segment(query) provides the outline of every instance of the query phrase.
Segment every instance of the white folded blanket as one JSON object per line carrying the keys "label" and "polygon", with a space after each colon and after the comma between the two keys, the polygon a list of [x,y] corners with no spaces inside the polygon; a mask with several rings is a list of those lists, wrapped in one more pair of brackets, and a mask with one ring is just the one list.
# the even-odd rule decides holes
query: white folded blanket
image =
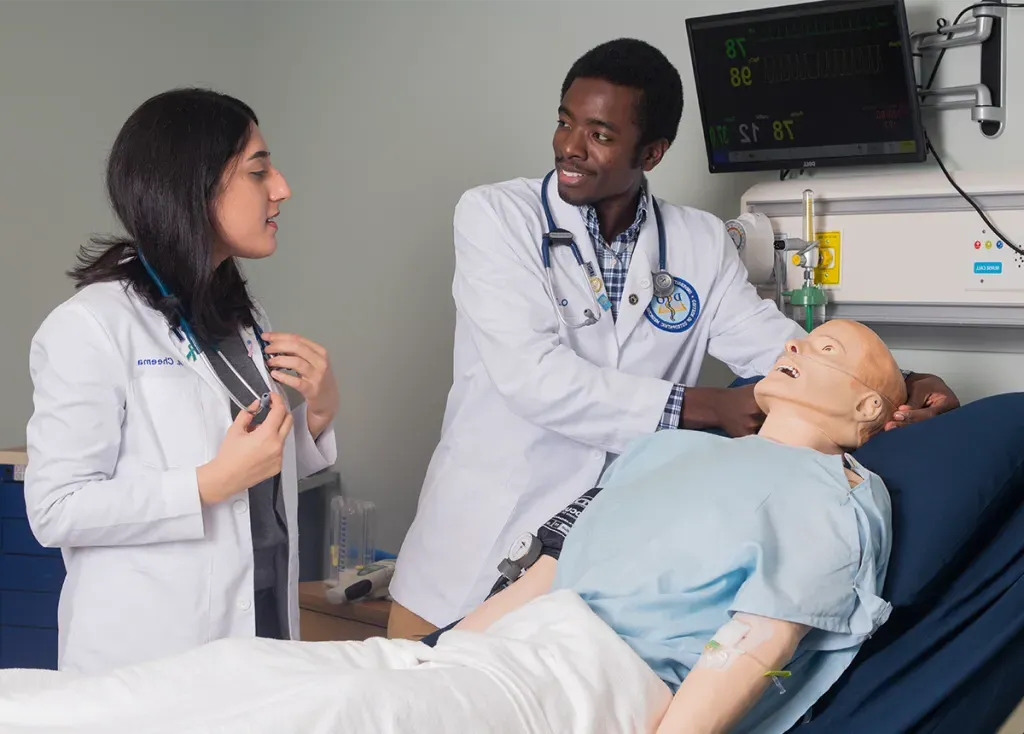
{"label": "white folded blanket", "polygon": [[340,732],[442,734],[477,732],[491,734],[647,734],[654,731],[671,700],[671,692],[643,661],[572,592],[563,590],[538,599],[500,620],[484,634],[453,630],[443,635],[435,649],[412,641],[375,638],[360,642],[299,642],[256,639],[218,641],[180,655],[92,676],[46,671],[0,670],[0,732],[7,734],[214,734],[336,734]]}

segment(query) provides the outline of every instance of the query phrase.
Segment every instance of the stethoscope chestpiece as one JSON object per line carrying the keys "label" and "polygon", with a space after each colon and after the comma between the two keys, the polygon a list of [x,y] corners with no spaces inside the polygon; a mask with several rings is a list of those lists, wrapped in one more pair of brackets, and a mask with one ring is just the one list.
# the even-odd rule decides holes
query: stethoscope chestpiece
{"label": "stethoscope chestpiece", "polygon": [[653,290],[655,297],[667,299],[674,293],[675,287],[674,279],[671,274],[664,270],[660,270],[653,275]]}

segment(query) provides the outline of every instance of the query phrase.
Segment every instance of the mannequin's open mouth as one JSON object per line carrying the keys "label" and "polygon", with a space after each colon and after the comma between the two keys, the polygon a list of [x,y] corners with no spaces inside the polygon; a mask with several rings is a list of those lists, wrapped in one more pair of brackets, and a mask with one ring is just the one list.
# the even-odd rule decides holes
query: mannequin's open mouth
{"label": "mannequin's open mouth", "polygon": [[798,378],[800,374],[798,370],[794,367],[787,365],[781,365],[777,367],[776,366],[776,370],[792,378]]}

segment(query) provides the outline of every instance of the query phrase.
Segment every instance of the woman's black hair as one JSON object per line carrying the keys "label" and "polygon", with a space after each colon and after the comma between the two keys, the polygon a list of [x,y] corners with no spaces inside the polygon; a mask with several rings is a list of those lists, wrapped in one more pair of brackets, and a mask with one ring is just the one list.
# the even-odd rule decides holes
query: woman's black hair
{"label": "woman's black hair", "polygon": [[[127,235],[94,237],[78,253],[78,264],[69,273],[78,288],[97,282],[123,281],[177,327],[179,310],[185,315],[200,342],[211,344],[253,324],[253,303],[233,257],[226,258],[214,271],[211,258],[215,234],[213,209],[224,171],[247,145],[257,119],[250,107],[232,97],[205,89],[190,88],[167,91],[144,102],[126,121],[115,140],[107,163],[106,184],[112,207]],[[164,297],[139,260],[139,253],[150,265],[172,295]]]}

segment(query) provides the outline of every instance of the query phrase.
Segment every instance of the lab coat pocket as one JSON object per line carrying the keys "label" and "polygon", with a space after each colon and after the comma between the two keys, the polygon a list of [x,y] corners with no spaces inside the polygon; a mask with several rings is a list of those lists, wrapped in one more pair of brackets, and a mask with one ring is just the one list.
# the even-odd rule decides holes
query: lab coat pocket
{"label": "lab coat pocket", "polygon": [[133,381],[130,399],[134,404],[129,406],[128,415],[140,423],[131,430],[147,432],[152,443],[152,453],[149,461],[163,469],[184,468],[199,466],[210,459],[206,421],[198,380],[190,374],[165,375],[144,375]]}

